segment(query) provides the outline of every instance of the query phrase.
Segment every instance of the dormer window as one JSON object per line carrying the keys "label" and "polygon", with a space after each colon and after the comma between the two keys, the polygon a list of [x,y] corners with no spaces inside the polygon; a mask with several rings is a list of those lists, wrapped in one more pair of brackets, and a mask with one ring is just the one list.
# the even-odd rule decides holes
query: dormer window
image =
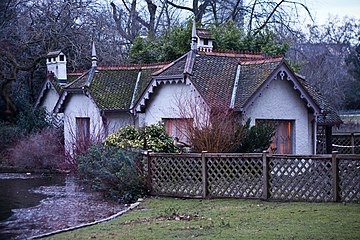
{"label": "dormer window", "polygon": [[55,57],[52,58],[53,60],[54,63],[56,60],[56,58]]}
{"label": "dormer window", "polygon": [[51,58],[48,58],[48,62],[51,62]]}
{"label": "dormer window", "polygon": [[64,61],[65,59],[64,55],[60,55],[59,58],[60,61]]}

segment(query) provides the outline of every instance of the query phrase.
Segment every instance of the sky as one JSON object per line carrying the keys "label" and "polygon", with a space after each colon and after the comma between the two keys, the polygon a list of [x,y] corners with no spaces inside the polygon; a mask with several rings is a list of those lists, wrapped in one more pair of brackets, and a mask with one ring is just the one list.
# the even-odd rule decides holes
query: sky
{"label": "sky", "polygon": [[306,3],[314,18],[316,23],[320,25],[325,24],[330,13],[333,16],[337,15],[341,20],[345,16],[354,17],[360,20],[360,0],[307,0]]}

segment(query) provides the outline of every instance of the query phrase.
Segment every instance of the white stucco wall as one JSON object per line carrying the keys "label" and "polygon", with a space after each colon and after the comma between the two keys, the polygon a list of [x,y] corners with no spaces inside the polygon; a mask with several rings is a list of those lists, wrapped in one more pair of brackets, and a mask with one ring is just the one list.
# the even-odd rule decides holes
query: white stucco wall
{"label": "white stucco wall", "polygon": [[92,138],[103,139],[105,131],[104,130],[104,125],[101,117],[100,112],[93,100],[83,94],[71,94],[69,101],[66,106],[64,112],[64,129],[65,151],[72,155],[73,151],[72,152],[75,143],[74,139],[76,135],[76,117],[90,117],[90,134]]}
{"label": "white stucco wall", "polygon": [[313,118],[312,114],[308,112],[306,105],[298,93],[293,89],[291,81],[283,80],[279,79],[272,81],[268,88],[264,90],[261,96],[257,98],[251,106],[247,109],[244,118],[251,118],[251,125],[255,125],[255,121],[258,119],[287,120],[295,120],[294,132],[295,132],[294,142],[295,146],[295,150],[294,154],[312,154],[313,152],[312,133],[312,127],[311,122]]}
{"label": "white stucco wall", "polygon": [[[194,88],[190,84],[180,83],[174,84],[162,84],[155,89],[154,93],[151,94],[150,99],[147,103],[145,113],[138,114],[137,119],[138,126],[150,125],[159,123],[163,118],[192,118],[196,121],[194,118],[195,117],[199,118],[206,114],[204,110],[206,106],[203,101],[199,96]],[[198,115],[194,116],[194,108],[197,107],[199,111],[197,111]]]}
{"label": "white stucco wall", "polygon": [[107,131],[108,135],[109,135],[115,132],[120,128],[130,125],[133,125],[133,119],[130,113],[124,112],[120,112],[122,113],[106,113],[107,123]]}
{"label": "white stucco wall", "polygon": [[57,102],[59,97],[59,95],[52,85],[51,88],[47,90],[42,102],[41,102],[40,106],[45,108],[47,112],[47,113],[51,114],[52,113]]}

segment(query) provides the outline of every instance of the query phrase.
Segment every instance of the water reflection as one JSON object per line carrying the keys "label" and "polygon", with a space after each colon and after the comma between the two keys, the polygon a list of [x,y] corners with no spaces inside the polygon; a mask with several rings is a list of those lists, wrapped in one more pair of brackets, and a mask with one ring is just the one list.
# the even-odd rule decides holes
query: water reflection
{"label": "water reflection", "polygon": [[109,216],[123,209],[123,206],[110,202],[104,201],[100,194],[86,191],[80,181],[73,177],[69,176],[53,175],[44,176],[40,175],[34,175],[28,176],[23,174],[21,175],[0,174],[0,207],[1,211],[0,230],[0,239],[21,239],[57,230],[75,226],[84,223],[92,222]]}
{"label": "water reflection", "polygon": [[58,185],[65,185],[65,176],[57,175],[38,175],[18,174],[14,174],[0,173],[0,222],[8,218],[12,215],[12,209],[27,208],[35,206],[39,204],[40,200],[44,199],[47,196],[39,192],[35,193],[28,190],[34,189],[41,186]]}

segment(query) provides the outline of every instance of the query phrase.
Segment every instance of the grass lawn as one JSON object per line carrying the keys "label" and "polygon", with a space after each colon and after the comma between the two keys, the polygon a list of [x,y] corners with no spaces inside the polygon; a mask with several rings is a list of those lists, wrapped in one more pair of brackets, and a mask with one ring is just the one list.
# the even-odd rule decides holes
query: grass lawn
{"label": "grass lawn", "polygon": [[148,198],[135,209],[112,221],[77,230],[51,236],[49,239],[142,239],[188,239],[192,238],[199,239],[360,239],[360,204],[326,203],[311,203],[265,202],[258,200],[226,199],[209,200],[162,198]]}

